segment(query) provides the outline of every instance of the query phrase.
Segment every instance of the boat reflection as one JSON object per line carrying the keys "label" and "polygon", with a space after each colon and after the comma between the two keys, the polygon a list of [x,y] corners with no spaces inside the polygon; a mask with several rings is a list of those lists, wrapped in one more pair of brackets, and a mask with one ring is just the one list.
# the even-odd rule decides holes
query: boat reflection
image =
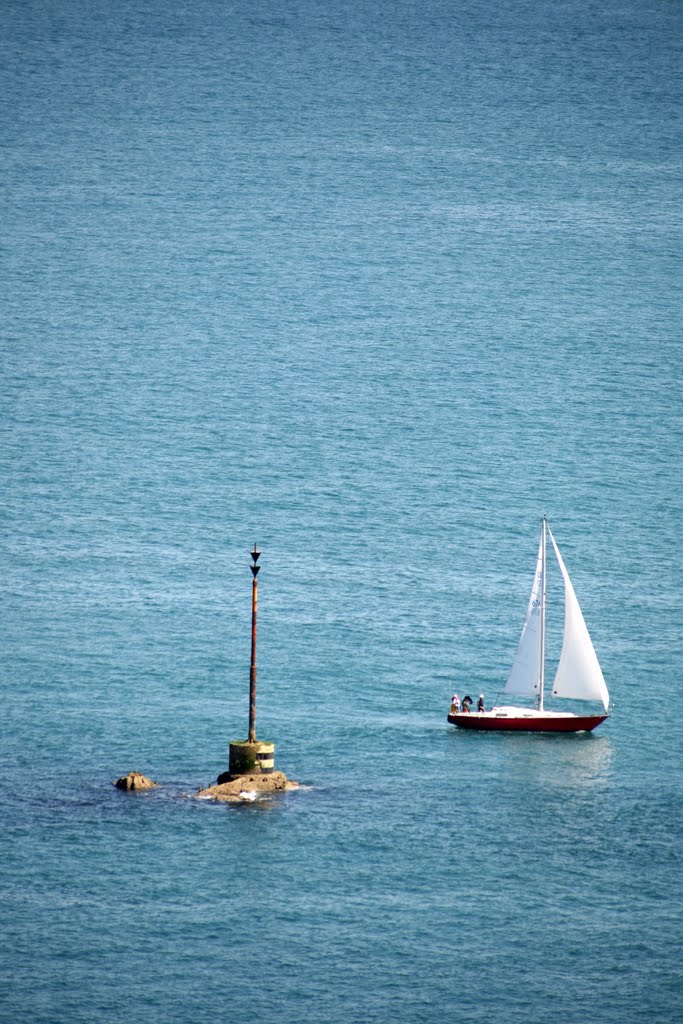
{"label": "boat reflection", "polygon": [[504,748],[515,747],[514,756],[506,763],[506,770],[512,778],[541,778],[544,784],[568,788],[601,786],[609,783],[612,777],[614,747],[609,737],[588,733],[568,735],[534,734],[511,734],[498,734],[498,741],[502,739]]}

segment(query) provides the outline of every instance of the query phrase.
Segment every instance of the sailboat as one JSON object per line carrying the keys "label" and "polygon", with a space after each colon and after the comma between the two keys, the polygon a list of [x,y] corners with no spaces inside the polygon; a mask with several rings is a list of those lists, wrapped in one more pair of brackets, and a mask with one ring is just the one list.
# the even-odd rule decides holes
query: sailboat
{"label": "sailboat", "polygon": [[[504,695],[536,697],[536,707],[497,705],[488,711],[469,712],[452,706],[447,720],[458,727],[480,730],[559,732],[591,731],[608,717],[610,699],[605,680],[569,576],[554,537],[544,515],[542,523],[535,575],[517,653],[503,691]],[[585,715],[544,709],[546,617],[546,538],[549,537],[564,581],[565,612],[563,641],[558,665],[552,688],[553,697],[600,702],[605,713]]]}

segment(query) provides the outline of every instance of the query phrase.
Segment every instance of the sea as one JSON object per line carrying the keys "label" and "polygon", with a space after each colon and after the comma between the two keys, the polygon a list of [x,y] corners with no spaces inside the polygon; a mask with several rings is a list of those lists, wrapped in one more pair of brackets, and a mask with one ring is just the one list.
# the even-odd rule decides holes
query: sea
{"label": "sea", "polygon": [[[0,9],[0,518],[0,808],[1,1024],[302,1024],[672,1024],[683,1019],[683,826],[681,796],[683,644],[683,429],[681,316],[683,7],[672,0],[329,0],[4,0]],[[461,733],[446,722],[452,693],[495,701],[513,661],[531,588],[542,516],[547,515],[586,619],[615,706],[596,733],[563,736]],[[257,737],[275,743],[275,767],[302,784],[297,792],[230,806],[196,798],[228,765],[228,742],[247,736],[252,589],[249,552],[258,544]],[[548,680],[562,643],[562,585],[548,569]],[[150,793],[121,793],[111,782],[135,769],[159,783]]]}

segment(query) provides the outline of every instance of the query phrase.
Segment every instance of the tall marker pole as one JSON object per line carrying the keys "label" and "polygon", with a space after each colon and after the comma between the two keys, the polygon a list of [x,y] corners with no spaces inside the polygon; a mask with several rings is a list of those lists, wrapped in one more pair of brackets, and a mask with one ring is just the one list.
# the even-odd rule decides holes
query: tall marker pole
{"label": "tall marker pole", "polygon": [[258,595],[258,584],[257,577],[260,568],[257,564],[260,553],[255,543],[251,554],[252,560],[251,571],[253,575],[252,592],[252,619],[251,642],[250,683],[249,720],[248,743],[256,743],[256,650]]}
{"label": "tall marker pole", "polygon": [[261,567],[257,564],[261,553],[255,543],[251,552],[252,592],[251,652],[250,665],[249,712],[248,736],[246,740],[231,741],[229,747],[229,772],[224,776],[219,777],[219,781],[225,778],[233,779],[240,776],[271,774],[274,768],[274,744],[269,741],[256,741],[256,653],[258,594],[257,576]]}

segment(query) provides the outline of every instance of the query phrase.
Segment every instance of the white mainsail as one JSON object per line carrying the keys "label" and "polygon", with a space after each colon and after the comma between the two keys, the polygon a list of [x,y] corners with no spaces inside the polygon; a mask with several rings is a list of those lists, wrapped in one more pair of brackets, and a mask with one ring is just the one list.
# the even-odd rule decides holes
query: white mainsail
{"label": "white mainsail", "polygon": [[600,700],[607,712],[609,705],[609,695],[602,671],[569,576],[549,526],[548,530],[563,578],[565,590],[565,610],[564,637],[558,666],[552,689],[553,695],[566,698],[590,700]]}
{"label": "white mainsail", "polygon": [[538,697],[541,683],[541,661],[542,651],[541,642],[542,620],[543,562],[543,537],[541,537],[534,580],[516,656],[503,692],[509,694]]}

